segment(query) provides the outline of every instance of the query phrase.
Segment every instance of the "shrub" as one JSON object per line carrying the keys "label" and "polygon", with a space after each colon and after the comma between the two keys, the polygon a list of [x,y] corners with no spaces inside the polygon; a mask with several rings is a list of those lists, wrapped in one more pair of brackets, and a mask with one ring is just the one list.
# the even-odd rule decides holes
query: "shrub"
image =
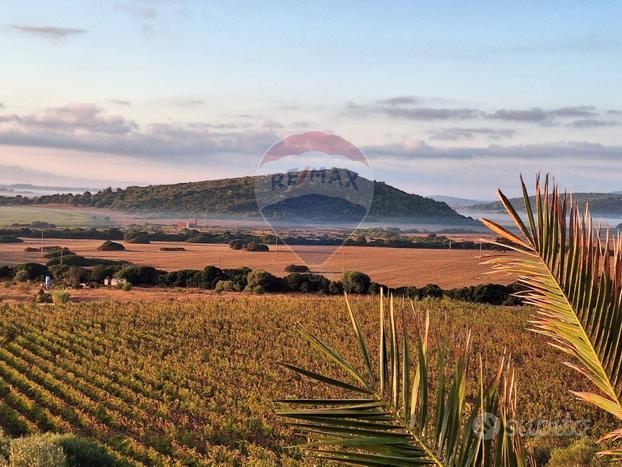
{"label": "shrub", "polygon": [[67,464],[67,458],[61,446],[53,442],[49,436],[44,435],[40,436],[33,436],[11,440],[10,447],[9,459],[11,467],[65,467]]}
{"label": "shrub", "polygon": [[344,291],[348,293],[361,294],[367,293],[371,283],[370,277],[362,272],[356,271],[348,271],[343,274],[342,281]]}
{"label": "shrub", "polygon": [[551,452],[551,457],[548,466],[553,467],[595,466],[602,465],[596,458],[596,453],[600,450],[596,444],[585,438],[582,438],[575,441],[567,447],[563,448],[554,448]]}
{"label": "shrub", "polygon": [[246,291],[254,291],[258,286],[262,287],[264,291],[269,292],[274,292],[280,290],[280,280],[276,277],[270,273],[264,270],[259,269],[253,271],[248,274],[247,279],[247,284],[245,288]]}
{"label": "shrub", "polygon": [[292,273],[305,273],[309,272],[309,267],[305,265],[298,265],[292,264],[285,267],[285,272]]}
{"label": "shrub", "polygon": [[434,284],[428,284],[419,290],[419,298],[443,298],[443,291],[438,285]]}
{"label": "shrub", "polygon": [[36,263],[27,263],[23,264],[15,265],[14,270],[16,274],[19,271],[26,271],[27,276],[27,280],[31,280],[42,281],[46,275],[49,275],[49,270],[47,266]]}
{"label": "shrub", "polygon": [[234,250],[240,250],[244,247],[244,243],[240,240],[236,239],[235,240],[231,240],[229,243],[229,247]]}
{"label": "shrub", "polygon": [[167,252],[172,252],[187,251],[185,248],[181,247],[162,247],[161,246],[160,251]]}
{"label": "shrub", "polygon": [[55,291],[52,293],[53,303],[56,305],[68,303],[70,299],[70,294],[66,291]]}
{"label": "shrub", "polygon": [[53,298],[50,294],[45,292],[43,289],[39,289],[37,293],[34,298],[34,303],[40,304],[43,303],[53,303]]}
{"label": "shrub", "polygon": [[268,246],[267,245],[258,243],[254,241],[249,241],[244,245],[244,249],[247,251],[252,252],[266,252],[270,251]]}
{"label": "shrub", "polygon": [[282,280],[286,289],[293,292],[310,293],[329,293],[329,289],[330,281],[322,276],[318,275],[310,274],[293,273],[288,275]]}
{"label": "shrub", "polygon": [[125,282],[121,287],[122,290],[126,292],[128,292],[132,290],[132,284],[129,282]]}
{"label": "shrub", "polygon": [[214,291],[218,293],[223,292],[240,291],[240,289],[236,289],[235,284],[233,281],[229,280],[219,280],[216,284]]}
{"label": "shrub", "polygon": [[110,241],[106,241],[96,249],[99,251],[125,251],[125,247],[121,244],[116,242]]}
{"label": "shrub", "polygon": [[158,279],[158,273],[155,268],[148,266],[142,266],[130,265],[122,268],[115,274],[116,278],[123,279],[136,285],[155,285]]}
{"label": "shrub", "polygon": [[0,279],[10,279],[14,277],[15,273],[14,269],[12,267],[8,266],[4,265],[6,266],[0,266]]}
{"label": "shrub", "polygon": [[57,246],[51,247],[44,247],[45,252],[44,257],[48,259],[52,259],[58,257],[62,255],[64,256],[69,255],[76,255],[69,248]]}
{"label": "shrub", "polygon": [[14,277],[15,281],[20,282],[27,282],[29,279],[29,275],[27,271],[25,270],[20,270],[16,272]]}
{"label": "shrub", "polygon": [[143,232],[129,231],[131,232],[126,232],[125,237],[125,241],[129,243],[136,244],[150,244],[151,240],[149,235],[147,232]]}
{"label": "shrub", "polygon": [[7,235],[0,235],[0,243],[23,243],[23,240],[15,236]]}
{"label": "shrub", "polygon": [[388,288],[386,285],[374,282],[371,282],[370,287],[369,285],[368,293],[374,295],[379,295],[381,291],[382,290],[385,294],[388,290]]}
{"label": "shrub", "polygon": [[333,295],[339,295],[343,294],[343,286],[341,281],[330,281],[328,288],[328,292]]}

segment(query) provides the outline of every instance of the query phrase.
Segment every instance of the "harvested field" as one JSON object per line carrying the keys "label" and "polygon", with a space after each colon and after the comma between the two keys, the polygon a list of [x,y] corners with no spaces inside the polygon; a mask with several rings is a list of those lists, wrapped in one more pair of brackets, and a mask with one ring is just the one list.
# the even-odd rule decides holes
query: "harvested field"
{"label": "harvested field", "polygon": [[[333,279],[339,277],[344,270],[358,270],[369,274],[373,280],[391,286],[414,285],[419,287],[433,282],[444,288],[458,287],[490,282],[509,283],[515,278],[496,273],[490,274],[490,268],[482,263],[494,256],[503,253],[483,251],[481,258],[479,250],[448,250],[359,247],[343,247],[320,268],[311,268],[315,271]],[[223,244],[204,244],[173,242],[155,242],[145,245],[123,243],[127,251],[96,251],[102,240],[72,240],[46,239],[44,245],[62,245],[83,256],[127,261],[141,265],[150,265],[163,270],[200,269],[208,265],[230,268],[245,266],[255,269],[260,268],[281,276],[286,274],[284,268],[290,264],[302,264],[301,260],[286,246],[280,245],[275,254],[273,245],[270,252],[258,252],[236,251]],[[26,239],[24,243],[0,245],[0,264],[16,264],[28,262],[45,262],[37,252],[24,252],[26,247],[40,247],[40,240]],[[321,256],[333,250],[330,246],[296,246],[296,251],[304,253],[306,257]],[[161,251],[161,248],[182,248],[187,251]]]}

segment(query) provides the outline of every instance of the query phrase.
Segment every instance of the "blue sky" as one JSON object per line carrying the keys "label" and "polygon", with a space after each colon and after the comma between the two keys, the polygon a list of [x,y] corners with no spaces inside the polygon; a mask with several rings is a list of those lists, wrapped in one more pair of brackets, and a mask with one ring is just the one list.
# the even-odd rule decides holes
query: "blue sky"
{"label": "blue sky", "polygon": [[3,13],[0,28],[0,183],[45,181],[93,185],[172,182],[252,174],[262,153],[281,136],[313,129],[338,133],[366,151],[378,178],[413,192],[490,199],[497,184],[512,189],[520,171],[530,176],[539,170],[553,172],[562,184],[581,191],[621,190],[622,146],[619,129],[622,122],[622,36],[618,23],[622,10],[619,2],[304,2],[108,1],[88,2],[32,1],[0,1]]}

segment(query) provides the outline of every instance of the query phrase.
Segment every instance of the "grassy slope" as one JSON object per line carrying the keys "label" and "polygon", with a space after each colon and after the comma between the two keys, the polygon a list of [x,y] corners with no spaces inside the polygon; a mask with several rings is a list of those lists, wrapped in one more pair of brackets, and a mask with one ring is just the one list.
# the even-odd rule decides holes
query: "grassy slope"
{"label": "grassy slope", "polygon": [[75,211],[61,209],[18,206],[0,206],[0,226],[6,226],[14,223],[27,224],[37,221],[52,223],[60,227],[97,226],[108,225],[109,223],[102,218]]}
{"label": "grassy slope", "polygon": [[[98,439],[122,456],[146,463],[170,462],[174,459],[209,464],[274,465],[280,460],[293,464],[300,463],[299,453],[283,448],[298,441],[275,420],[273,398],[325,395],[324,389],[285,370],[276,363],[283,361],[330,373],[333,367],[320,362],[292,327],[298,321],[331,343],[351,360],[358,352],[341,298],[301,297],[258,297],[230,296],[208,297],[202,302],[72,304],[48,309],[1,306],[0,332],[6,339],[0,350],[0,396],[9,407],[0,411],[0,425],[15,430],[70,430]],[[519,408],[522,419],[557,418],[568,410],[575,418],[588,418],[599,431],[608,423],[600,414],[574,399],[567,391],[585,389],[588,385],[573,372],[560,364],[565,358],[544,343],[543,339],[524,330],[529,310],[474,305],[445,301],[415,303],[417,311],[432,310],[433,339],[465,334],[467,327],[473,330],[475,346],[490,367],[507,348],[516,363],[519,386]],[[365,332],[371,336],[371,345],[376,348],[377,299],[367,297],[353,297],[353,304]]]}

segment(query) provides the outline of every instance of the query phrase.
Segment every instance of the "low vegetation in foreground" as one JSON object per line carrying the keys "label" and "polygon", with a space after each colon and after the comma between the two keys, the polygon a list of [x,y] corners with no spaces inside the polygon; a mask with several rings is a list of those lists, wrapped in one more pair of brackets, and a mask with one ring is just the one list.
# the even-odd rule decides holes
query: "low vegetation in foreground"
{"label": "low vegetation in foreground", "polygon": [[[194,303],[89,303],[28,306],[0,305],[0,426],[13,437],[49,432],[72,434],[95,442],[120,465],[170,465],[177,462],[192,465],[313,465],[313,460],[304,461],[300,451],[286,447],[298,444],[300,439],[275,416],[275,399],[306,397],[334,397],[339,393],[296,375],[281,366],[277,362],[295,362],[302,367],[338,377],[343,376],[332,364],[318,361],[295,329],[298,323],[328,341],[350,361],[356,361],[358,350],[342,297],[296,296],[234,296],[222,295]],[[544,338],[524,331],[531,309],[480,305],[444,300],[414,301],[415,313],[406,313],[407,326],[415,326],[414,320],[430,309],[430,373],[432,386],[438,383],[437,365],[439,342],[451,343],[454,335],[463,336],[466,328],[472,329],[474,352],[481,353],[487,369],[492,372],[506,349],[511,349],[518,388],[518,415],[521,421],[537,426],[540,419],[545,421],[528,442],[535,446],[543,463],[555,448],[559,458],[575,438],[550,436],[555,430],[546,421],[586,420],[588,436],[612,428],[610,417],[578,401],[568,392],[568,388],[587,389],[589,384],[579,380],[571,369],[559,367],[560,353],[545,344]],[[371,348],[377,348],[378,297],[357,296],[349,298]],[[466,383],[470,391],[477,387],[477,370]],[[409,301],[399,300],[395,306],[410,306]]]}

